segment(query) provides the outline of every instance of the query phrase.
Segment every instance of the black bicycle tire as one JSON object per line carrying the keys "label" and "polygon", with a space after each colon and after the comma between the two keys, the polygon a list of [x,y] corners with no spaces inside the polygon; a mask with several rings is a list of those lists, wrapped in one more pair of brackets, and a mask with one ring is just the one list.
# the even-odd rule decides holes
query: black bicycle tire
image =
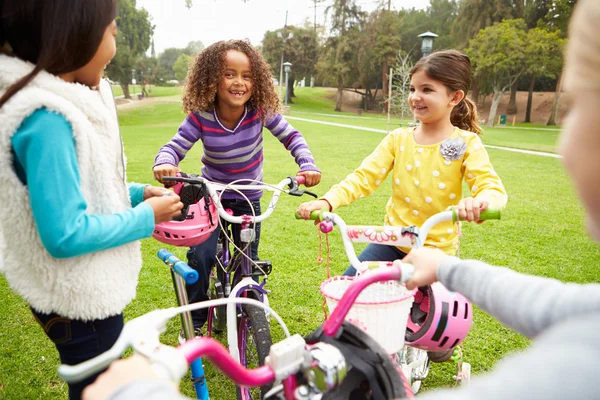
{"label": "black bicycle tire", "polygon": [[[251,328],[250,334],[253,335],[254,341],[258,355],[259,362],[260,366],[264,365],[266,357],[269,353],[272,343],[272,339],[270,331],[270,325],[267,320],[265,312],[263,309],[247,304],[243,304],[242,307],[243,314],[242,318],[248,318]],[[266,385],[261,387],[261,400],[265,395],[270,390],[272,385]],[[236,386],[236,399],[241,400],[240,388]]]}

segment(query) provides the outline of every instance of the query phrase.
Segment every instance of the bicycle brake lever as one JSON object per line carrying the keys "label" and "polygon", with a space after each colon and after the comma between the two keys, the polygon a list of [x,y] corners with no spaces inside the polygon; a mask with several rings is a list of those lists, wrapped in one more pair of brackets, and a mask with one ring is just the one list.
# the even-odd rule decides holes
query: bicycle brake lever
{"label": "bicycle brake lever", "polygon": [[300,197],[304,195],[305,194],[309,195],[315,198],[319,198],[318,197],[315,193],[305,190],[300,190],[296,189],[298,190],[292,190],[288,191],[288,194],[293,196]]}

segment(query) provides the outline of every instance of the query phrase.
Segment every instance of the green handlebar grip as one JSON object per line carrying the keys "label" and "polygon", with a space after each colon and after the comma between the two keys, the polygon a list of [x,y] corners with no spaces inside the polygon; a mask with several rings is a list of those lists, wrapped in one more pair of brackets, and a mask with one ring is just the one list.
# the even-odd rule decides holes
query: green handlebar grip
{"label": "green handlebar grip", "polygon": [[[311,212],[310,216],[310,220],[320,220],[320,215],[322,211],[323,210],[315,210]],[[295,218],[298,219],[304,219],[302,218],[301,218],[298,212],[295,213]]]}
{"label": "green handlebar grip", "polygon": [[[499,209],[488,209],[480,213],[480,215],[479,220],[482,221],[495,219],[497,220],[501,219],[501,210]],[[456,207],[452,207],[453,215],[453,222],[457,222],[459,220],[458,216],[458,212]]]}
{"label": "green handlebar grip", "polygon": [[499,209],[487,209],[480,214],[480,220],[497,220],[501,219],[501,210]]}

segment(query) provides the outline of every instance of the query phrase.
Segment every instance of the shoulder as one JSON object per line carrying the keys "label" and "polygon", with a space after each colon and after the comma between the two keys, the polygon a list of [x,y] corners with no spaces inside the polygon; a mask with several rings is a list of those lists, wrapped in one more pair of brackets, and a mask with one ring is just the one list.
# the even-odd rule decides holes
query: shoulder
{"label": "shoulder", "polygon": [[474,143],[481,143],[481,140],[479,136],[475,133],[470,131],[459,129],[457,127],[458,134],[457,136],[461,138],[466,142],[469,144]]}
{"label": "shoulder", "polygon": [[63,115],[49,110],[45,108],[39,108],[24,119],[21,125],[15,134],[26,132],[30,133],[39,132],[46,132],[51,129],[54,132],[67,132],[71,133],[72,129],[71,125]]}
{"label": "shoulder", "polygon": [[396,143],[403,143],[407,141],[407,139],[411,137],[412,131],[412,130],[405,128],[399,128],[394,130],[388,134],[386,136],[383,140],[383,142]]}

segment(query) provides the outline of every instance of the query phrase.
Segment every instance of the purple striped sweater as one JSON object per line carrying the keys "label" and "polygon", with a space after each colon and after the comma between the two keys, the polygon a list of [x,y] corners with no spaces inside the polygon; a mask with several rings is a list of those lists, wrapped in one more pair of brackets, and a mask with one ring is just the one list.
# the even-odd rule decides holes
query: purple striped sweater
{"label": "purple striped sweater", "polygon": [[[263,146],[261,112],[257,110],[247,110],[235,129],[231,130],[224,127],[219,120],[215,112],[196,112],[189,114],[180,126],[176,135],[165,145],[160,149],[156,157],[154,166],[162,164],[171,164],[177,166],[184,158],[186,154],[199,139],[203,144],[202,168],[201,172],[203,177],[211,181],[227,184],[238,179],[250,179],[262,181],[263,175]],[[267,118],[265,126],[284,146],[292,155],[302,171],[319,171],[315,164],[314,159],[303,136],[295,129],[279,113]],[[260,199],[263,191],[243,191],[250,200]],[[223,199],[231,199],[242,198],[239,194],[232,192],[223,193]]]}

